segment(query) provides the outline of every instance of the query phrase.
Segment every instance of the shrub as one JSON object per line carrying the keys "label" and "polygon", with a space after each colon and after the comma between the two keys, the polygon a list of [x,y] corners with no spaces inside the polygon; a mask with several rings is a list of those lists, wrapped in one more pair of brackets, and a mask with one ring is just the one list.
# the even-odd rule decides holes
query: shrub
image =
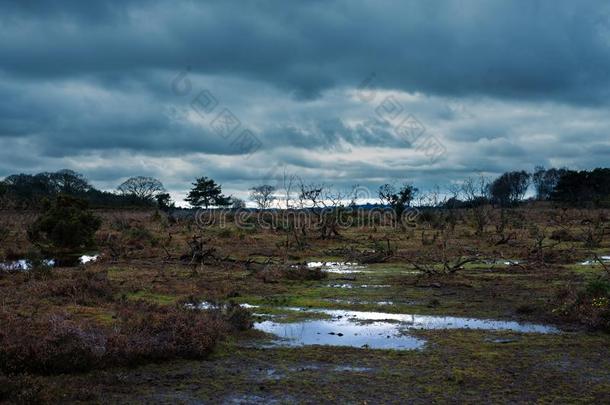
{"label": "shrub", "polygon": [[121,364],[134,365],[149,361],[159,361],[178,357],[182,358],[197,359],[205,358],[212,350],[217,340],[225,334],[228,328],[227,324],[221,319],[208,311],[195,311],[182,308],[170,308],[157,306],[140,302],[134,306],[123,309],[119,316],[121,320],[120,325],[108,339],[108,356],[113,364]]}
{"label": "shrub", "polygon": [[593,280],[588,283],[586,287],[586,293],[592,296],[605,297],[610,297],[610,281],[605,280],[601,279],[596,279],[598,280]]}
{"label": "shrub", "polygon": [[0,370],[9,373],[31,372],[43,374],[74,372],[84,371],[97,365],[100,361],[104,343],[104,336],[94,329],[86,328],[77,325],[60,315],[53,315],[40,319],[24,319],[5,313],[0,313],[0,321],[4,327],[0,331]]}
{"label": "shrub", "polygon": [[[28,374],[7,376],[0,373],[0,403],[34,404],[57,403],[58,399],[56,393],[46,384],[42,381],[40,377],[33,376]],[[63,400],[66,401],[64,396]]]}
{"label": "shrub", "polygon": [[40,247],[43,252],[64,254],[80,252],[93,246],[95,233],[101,225],[100,219],[87,210],[87,203],[83,200],[68,196],[59,196],[52,202],[45,201],[43,212],[28,229],[28,237],[30,241]]}
{"label": "shrub", "polygon": [[138,246],[143,249],[144,245],[147,244],[154,247],[158,244],[158,241],[150,230],[143,226],[138,225],[131,228],[124,232],[125,237],[126,239],[125,243],[134,246]]}
{"label": "shrub", "polygon": [[[418,219],[421,223],[427,224],[433,229],[438,230],[443,229],[449,224],[448,222],[449,216],[445,216],[445,213],[439,210],[421,210]],[[450,218],[453,220],[456,218],[452,217]]]}
{"label": "shrub", "polygon": [[603,279],[597,279],[589,282],[584,289],[578,290],[567,288],[561,291],[559,295],[559,306],[553,311],[566,319],[579,322],[593,329],[605,330],[610,332],[610,281]]}
{"label": "shrub", "polygon": [[233,232],[231,229],[227,228],[224,228],[219,231],[218,230],[217,236],[220,238],[230,238],[233,236]]}
{"label": "shrub", "polygon": [[553,231],[550,236],[551,241],[552,240],[559,241],[577,241],[578,239],[567,230],[565,229],[559,229],[554,231]]}
{"label": "shrub", "polygon": [[[80,372],[100,367],[119,365],[133,365],[176,358],[202,359],[212,351],[215,344],[231,327],[224,319],[212,311],[194,311],[183,308],[161,307],[140,302],[121,309],[119,313],[117,324],[110,328],[79,322],[61,314],[48,315],[38,318],[23,318],[4,312],[0,313],[0,362],[0,372],[11,373],[27,372],[45,374]],[[233,311],[231,318],[235,325],[244,325],[242,315],[237,311]]]}
{"label": "shrub", "polygon": [[249,329],[253,326],[251,314],[249,310],[237,304],[230,302],[226,308],[224,317],[231,327],[235,330],[240,331],[244,331]]}
{"label": "shrub", "polygon": [[109,280],[106,272],[80,271],[72,273],[70,277],[61,278],[38,283],[33,286],[33,293],[38,297],[52,299],[67,299],[72,302],[82,305],[87,305],[111,300],[114,294],[114,290]]}
{"label": "shrub", "polygon": [[254,275],[266,283],[276,283],[282,280],[293,280],[297,281],[316,280],[321,280],[327,277],[327,273],[320,268],[313,268],[303,265],[286,266],[276,265],[265,265],[261,268],[254,271]]}
{"label": "shrub", "polygon": [[283,270],[283,274],[284,278],[291,280],[298,280],[302,281],[309,280],[321,280],[327,277],[327,273],[318,267],[312,267],[304,266],[300,265],[300,266],[285,268]]}

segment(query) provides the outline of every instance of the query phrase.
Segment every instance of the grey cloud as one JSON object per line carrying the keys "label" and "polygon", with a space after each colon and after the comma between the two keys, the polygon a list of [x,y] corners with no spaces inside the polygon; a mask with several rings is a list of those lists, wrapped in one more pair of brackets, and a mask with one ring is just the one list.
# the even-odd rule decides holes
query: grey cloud
{"label": "grey cloud", "polygon": [[271,83],[304,99],[318,98],[322,91],[336,85],[354,85],[373,70],[380,78],[380,85],[389,88],[457,96],[480,94],[516,98],[528,97],[583,103],[605,103],[608,93],[610,58],[609,50],[608,7],[604,1],[587,0],[576,3],[570,1],[490,2],[482,0],[429,2],[410,1],[354,2],[344,0],[329,2],[297,2],[288,7],[282,2],[246,3],[229,1],[197,3],[182,1],[172,3],[172,8],[161,2],[103,2],[93,7],[84,7],[78,2],[28,2],[32,6],[8,7],[18,17],[4,19],[0,50],[4,56],[1,69],[12,74],[43,78],[60,76],[121,74],[135,70],[176,69],[188,64],[201,73],[235,75]]}
{"label": "grey cloud", "polygon": [[[492,174],[543,164],[583,168],[606,165],[610,146],[608,106],[610,83],[610,7],[604,1],[490,1],[476,0],[355,2],[346,0],[330,1],[267,2],[117,1],[54,1],[0,2],[0,170],[0,175],[70,168],[84,172],[96,183],[111,188],[126,176],[142,174],[160,177],[176,195],[184,191],[195,176],[210,175],[234,189],[243,189],[261,180],[271,168],[285,166],[301,176],[347,186],[356,183],[371,185],[407,177],[424,188],[433,184],[445,184],[478,171]],[[448,148],[443,160],[433,164],[375,114],[375,108],[385,94],[391,94]],[[228,108],[261,140],[261,149],[249,158],[211,129],[208,123],[221,108]],[[219,108],[209,115],[195,120],[188,104],[200,89],[209,89],[219,101]],[[373,103],[358,99],[352,92],[373,71],[379,94]],[[175,75],[189,65],[192,91],[187,97],[174,94],[170,85]]]}

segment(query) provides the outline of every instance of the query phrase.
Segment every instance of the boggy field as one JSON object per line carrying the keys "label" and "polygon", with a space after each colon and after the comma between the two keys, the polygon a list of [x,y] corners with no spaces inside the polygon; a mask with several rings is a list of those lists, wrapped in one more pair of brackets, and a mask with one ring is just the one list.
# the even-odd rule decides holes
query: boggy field
{"label": "boggy field", "polygon": [[610,212],[601,210],[557,209],[535,206],[521,208],[422,212],[416,222],[402,228],[379,223],[337,229],[333,234],[280,221],[276,228],[237,227],[231,219],[202,227],[192,215],[172,216],[153,211],[97,211],[103,222],[95,237],[96,249],[83,253],[91,257],[72,266],[39,254],[25,232],[37,214],[5,211],[0,220],[3,263],[0,273],[0,400],[11,402],[198,403],[309,403],[362,402],[427,403],[432,402],[606,402],[610,396]]}

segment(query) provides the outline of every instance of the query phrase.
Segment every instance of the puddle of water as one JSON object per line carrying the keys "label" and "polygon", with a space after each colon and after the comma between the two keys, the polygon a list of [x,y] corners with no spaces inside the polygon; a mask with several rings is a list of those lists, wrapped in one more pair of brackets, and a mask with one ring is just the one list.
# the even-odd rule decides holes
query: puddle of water
{"label": "puddle of water", "polygon": [[340,288],[349,289],[353,288],[353,285],[348,283],[339,283],[337,284],[329,284],[325,287],[332,288]]}
{"label": "puddle of water", "polygon": [[365,325],[359,325],[346,318],[328,320],[315,320],[291,323],[279,323],[268,321],[256,323],[254,327],[259,330],[276,335],[282,339],[279,345],[295,347],[307,345],[323,345],[357,347],[367,347],[375,349],[396,349],[401,350],[418,349],[424,347],[425,341],[401,333],[396,324],[387,322],[375,322]]}
{"label": "puddle of water", "polygon": [[496,265],[498,264],[508,266],[514,265],[518,265],[522,263],[522,261],[514,259],[510,259],[496,258],[498,259],[493,259],[483,260],[482,263],[492,265]]}
{"label": "puddle of water", "polygon": [[525,333],[557,333],[558,331],[555,327],[538,324],[525,323],[521,323],[514,321],[509,321],[443,316],[404,314],[398,314],[375,312],[353,311],[322,309],[312,309],[308,311],[321,312],[334,317],[346,317],[352,320],[363,321],[389,320],[396,321],[406,324],[411,329],[471,329],[494,330],[507,330]]}
{"label": "puddle of water", "polygon": [[[243,394],[236,393],[238,394],[231,394],[227,397],[223,398],[221,403],[226,404],[253,405],[251,404],[273,404],[292,403],[296,402],[294,398],[290,396],[283,396],[276,398],[267,396],[251,394],[247,393]],[[200,401],[182,401],[185,403],[200,403]],[[167,401],[172,403],[179,402],[174,400],[175,401]]]}
{"label": "puddle of water", "polygon": [[[580,263],[582,265],[595,265],[600,263],[598,261],[594,259],[589,259],[591,260],[586,260]],[[601,261],[605,263],[608,262],[610,263],[610,256],[600,256]]]}
{"label": "puddle of water", "polygon": [[84,264],[98,260],[99,256],[99,254],[95,254],[97,255],[82,255],[79,259],[80,263],[83,264]]}
{"label": "puddle of water", "polygon": [[[0,263],[0,270],[7,271],[25,271],[29,270],[32,266],[29,261],[24,259],[19,259],[21,260],[11,261]],[[45,266],[52,267],[56,264],[55,260],[50,259],[48,260],[43,260],[42,262]]]}
{"label": "puddle of water", "polygon": [[28,264],[26,260],[19,260],[15,261],[12,261],[0,263],[0,269],[6,271],[14,271],[27,270],[28,268]]}
{"label": "puddle of water", "polygon": [[485,341],[487,342],[499,344],[504,344],[513,343],[518,341],[518,339],[514,338],[486,338]]}
{"label": "puddle of water", "polygon": [[356,263],[348,262],[308,262],[307,265],[310,268],[321,268],[325,271],[329,273],[344,274],[359,273],[363,272],[364,266],[360,266]]}
{"label": "puddle of water", "polygon": [[261,375],[262,373],[263,380],[267,380],[278,381],[284,378],[285,374],[273,368],[270,368],[266,369],[260,368],[259,371]]}
{"label": "puddle of water", "polygon": [[392,305],[396,304],[392,301],[363,301],[344,299],[325,299],[325,301],[330,302],[342,304],[355,305],[379,305],[381,306]]}
{"label": "puddle of water", "polygon": [[335,366],[333,370],[337,372],[368,372],[372,371],[372,368],[365,367],[347,366]]}
{"label": "puddle of water", "polygon": [[[98,253],[94,255],[85,255],[79,256],[76,260],[72,259],[46,259],[42,261],[42,264],[49,267],[60,266],[65,266],[69,267],[78,264],[86,264],[98,260],[100,256]],[[26,271],[32,269],[32,262],[26,259],[21,259],[19,260],[4,262],[0,263],[0,270],[5,271]]]}
{"label": "puddle of water", "polygon": [[185,304],[186,307],[190,309],[194,309],[205,310],[214,309],[218,308],[218,306],[208,302],[202,302],[196,305],[189,303]]}
{"label": "puddle of water", "polygon": [[299,372],[306,371],[316,371],[321,369],[322,368],[318,365],[314,364],[310,365],[302,365],[298,367],[292,367],[288,370],[293,371],[301,371]]}
{"label": "puddle of water", "polygon": [[254,328],[277,336],[282,340],[277,344],[281,346],[297,347],[307,345],[322,345],[360,347],[376,349],[385,349],[408,350],[419,349],[424,346],[425,341],[414,337],[407,334],[409,330],[420,329],[436,330],[441,329],[459,329],[504,330],[525,333],[555,333],[559,332],[555,327],[537,324],[523,323],[518,322],[470,318],[388,313],[323,309],[287,308],[286,309],[331,315],[332,319],[310,320],[288,323],[281,323],[270,321],[266,321],[255,323]]}
{"label": "puddle of water", "polygon": [[335,284],[329,284],[325,287],[332,288],[341,288],[345,289],[360,288],[388,288],[392,286],[388,285],[381,285],[371,284],[355,285],[348,283],[339,283]]}
{"label": "puddle of water", "polygon": [[[204,301],[196,305],[189,303],[185,304],[186,307],[192,309],[206,310],[217,309],[221,309],[228,304],[223,303],[219,304],[206,301]],[[248,309],[258,308],[260,306],[245,303],[243,304],[239,304],[240,307]],[[262,315],[261,313],[257,315]]]}

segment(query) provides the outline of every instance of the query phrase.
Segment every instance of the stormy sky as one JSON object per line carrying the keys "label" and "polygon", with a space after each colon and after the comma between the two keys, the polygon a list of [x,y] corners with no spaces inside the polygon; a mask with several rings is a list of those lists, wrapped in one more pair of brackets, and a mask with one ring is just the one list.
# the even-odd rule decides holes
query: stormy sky
{"label": "stormy sky", "polygon": [[245,197],[250,186],[272,181],[285,171],[309,180],[346,187],[357,184],[375,189],[380,183],[410,181],[421,189],[448,184],[481,173],[491,176],[513,169],[531,170],[537,165],[583,169],[608,166],[610,154],[610,4],[606,1],[531,0],[329,1],[136,1],[0,1],[0,177],[15,173],[31,173],[69,168],[84,173],[97,188],[112,189],[129,176],[144,175],[158,177],[177,200],[182,198],[195,177],[206,175],[219,181],[229,194]]}

